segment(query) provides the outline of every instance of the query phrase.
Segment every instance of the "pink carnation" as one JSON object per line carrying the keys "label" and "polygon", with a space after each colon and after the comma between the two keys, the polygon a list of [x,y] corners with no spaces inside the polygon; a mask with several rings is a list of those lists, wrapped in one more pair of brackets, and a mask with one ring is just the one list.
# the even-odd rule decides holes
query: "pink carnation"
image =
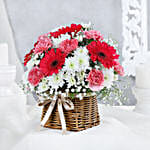
{"label": "pink carnation", "polygon": [[38,41],[43,41],[44,42],[51,43],[51,39],[48,37],[48,33],[41,35],[38,37]]}
{"label": "pink carnation", "polygon": [[35,44],[35,48],[34,52],[35,54],[39,53],[43,53],[42,52],[47,50],[53,46],[51,39],[48,37],[48,34],[43,34],[45,35],[42,35],[38,37],[38,41],[36,45]]}
{"label": "pink carnation", "polygon": [[116,62],[116,66],[115,64],[114,69],[120,76],[124,76],[124,68],[121,66],[119,62]]}
{"label": "pink carnation", "polygon": [[78,43],[77,39],[73,39],[69,40],[67,39],[63,41],[59,44],[59,47],[62,51],[63,52],[67,55],[77,48],[78,47]]}
{"label": "pink carnation", "polygon": [[28,80],[33,86],[37,86],[40,81],[44,76],[40,69],[37,67],[33,67],[35,68],[32,68],[28,75]]}
{"label": "pink carnation", "polygon": [[89,74],[87,78],[87,81],[89,81],[89,88],[93,91],[100,91],[98,90],[102,89],[102,87],[104,80],[104,76],[102,72],[102,71],[94,69],[92,69]]}
{"label": "pink carnation", "polygon": [[87,39],[101,40],[103,39],[103,38],[100,32],[95,30],[91,30],[89,31],[85,31],[84,33]]}

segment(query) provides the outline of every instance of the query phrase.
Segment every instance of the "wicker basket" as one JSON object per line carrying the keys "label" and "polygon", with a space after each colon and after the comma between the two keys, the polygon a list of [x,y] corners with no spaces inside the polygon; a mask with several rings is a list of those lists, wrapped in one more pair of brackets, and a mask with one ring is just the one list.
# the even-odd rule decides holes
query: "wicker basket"
{"label": "wicker basket", "polygon": [[[98,110],[98,106],[96,96],[91,96],[89,97],[84,97],[83,100],[80,100],[77,98],[72,99],[72,101],[74,105],[74,110],[70,110],[70,111],[63,109],[66,122],[66,124],[67,130],[72,131],[79,131],[84,130],[91,127],[96,126],[100,124],[100,120]],[[57,105],[55,105],[55,107],[51,115],[46,123],[44,127],[56,129],[61,129],[61,124],[58,111]],[[42,121],[49,107],[50,103],[45,105],[44,105],[41,119]]]}

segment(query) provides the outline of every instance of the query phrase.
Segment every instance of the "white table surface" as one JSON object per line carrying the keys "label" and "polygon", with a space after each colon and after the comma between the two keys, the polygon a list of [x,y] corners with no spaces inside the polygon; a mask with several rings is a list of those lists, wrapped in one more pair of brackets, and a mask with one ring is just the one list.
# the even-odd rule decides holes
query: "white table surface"
{"label": "white table surface", "polygon": [[99,126],[86,130],[79,132],[67,132],[67,135],[62,135],[60,130],[46,129],[39,131],[37,127],[39,123],[36,118],[31,121],[34,122],[34,129],[30,130],[23,139],[20,140],[13,148],[13,150],[43,150],[41,149],[48,150],[104,150],[150,150],[150,118],[147,116],[132,111],[134,107],[121,106],[119,107],[112,107],[101,105],[99,107],[101,118],[101,123]]}

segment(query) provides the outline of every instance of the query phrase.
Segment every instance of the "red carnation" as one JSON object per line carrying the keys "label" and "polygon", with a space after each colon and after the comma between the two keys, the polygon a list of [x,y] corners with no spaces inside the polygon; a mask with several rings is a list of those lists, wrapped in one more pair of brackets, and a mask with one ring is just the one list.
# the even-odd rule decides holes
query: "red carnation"
{"label": "red carnation", "polygon": [[88,49],[91,56],[90,56],[92,61],[95,62],[97,60],[102,63],[105,68],[109,68],[113,67],[116,63],[116,61],[115,60],[119,58],[119,55],[116,54],[116,51],[113,46],[108,45],[106,42],[94,41],[91,42],[91,43],[87,45],[87,49]]}
{"label": "red carnation", "polygon": [[33,67],[29,73],[28,77],[28,81],[34,86],[37,86],[38,85],[40,81],[44,76],[40,69],[38,67],[34,67],[34,69]]}
{"label": "red carnation", "polygon": [[65,63],[65,59],[66,55],[64,53],[63,54],[61,50],[57,48],[56,51],[56,53],[54,49],[52,49],[49,51],[47,52],[49,53],[45,53],[45,57],[41,60],[40,64],[40,68],[44,74],[45,76],[49,76],[53,74],[53,73],[57,74],[64,64]]}
{"label": "red carnation", "polygon": [[30,62],[31,58],[31,57],[33,53],[33,48],[29,53],[25,55],[24,60],[24,66],[26,66],[29,60]]}
{"label": "red carnation", "polygon": [[80,31],[82,27],[79,23],[78,25],[76,24],[71,24],[70,28],[69,26],[63,27],[60,29],[57,30],[59,31],[51,32],[50,33],[51,37],[58,38],[60,35],[68,33],[71,37],[72,39],[72,34],[70,33],[74,32],[76,36],[76,33]]}

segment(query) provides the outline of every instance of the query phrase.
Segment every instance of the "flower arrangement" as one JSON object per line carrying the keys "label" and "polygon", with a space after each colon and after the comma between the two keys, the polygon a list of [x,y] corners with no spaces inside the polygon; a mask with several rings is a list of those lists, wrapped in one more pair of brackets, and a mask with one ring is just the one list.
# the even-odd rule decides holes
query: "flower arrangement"
{"label": "flower arrangement", "polygon": [[43,35],[39,36],[37,41],[34,45],[34,48],[26,55],[24,60],[24,64],[27,68],[22,81],[22,86],[24,91],[29,92],[33,91],[43,100],[49,99],[52,95],[54,100],[58,94],[62,94],[65,96],[78,97],[76,98],[82,99],[82,97],[95,92],[101,90],[105,88],[111,88],[114,81],[118,80],[118,75],[123,76],[124,72],[123,68],[119,62],[118,47],[113,41],[109,39],[105,39],[99,31],[93,30],[91,24],[72,24],[68,26],[64,26],[56,29],[53,31]]}

